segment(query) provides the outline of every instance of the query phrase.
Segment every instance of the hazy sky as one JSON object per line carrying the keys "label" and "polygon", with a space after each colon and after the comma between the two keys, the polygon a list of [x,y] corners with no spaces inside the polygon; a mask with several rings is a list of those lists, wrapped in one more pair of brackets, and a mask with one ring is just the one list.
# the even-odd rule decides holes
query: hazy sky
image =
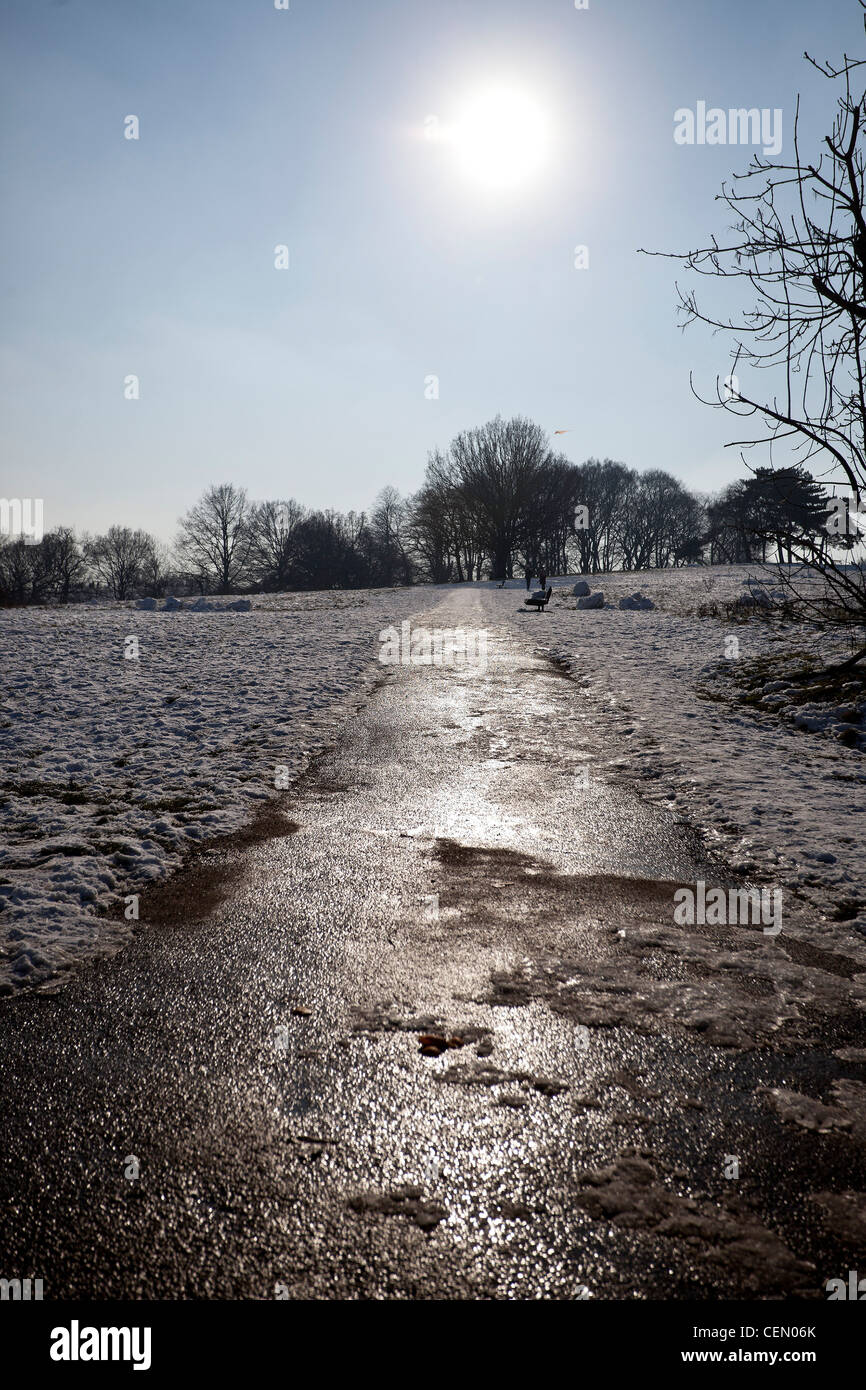
{"label": "hazy sky", "polygon": [[[835,92],[801,60],[804,47],[821,58],[862,49],[862,25],[856,0],[593,0],[581,11],[570,0],[293,0],[287,12],[267,0],[2,0],[2,424],[0,495],[44,497],[46,527],[65,521],[95,531],[115,521],[172,536],[177,518],[209,482],[235,480],[257,498],[294,496],[308,505],[362,509],[389,482],[408,494],[421,484],[428,450],[496,414],[527,413],[552,432],[572,461],[606,455],[640,468],[665,466],[694,488],[710,491],[742,472],[726,417],[699,405],[688,391],[690,370],[708,393],[728,369],[725,343],[697,325],[683,334],[676,324],[675,263],[638,256],[636,248],[686,249],[727,225],[714,196],[724,178],[749,163],[749,147],[675,144],[673,111],[705,101],[708,106],[783,109],[783,158],[791,153],[794,98],[804,97],[802,135],[809,148],[829,127]],[[483,125],[489,93],[505,113],[505,145]],[[289,269],[276,269],[274,247],[289,246]],[[140,139],[123,137],[128,115],[140,119]],[[589,247],[589,269],[574,269],[577,245]],[[140,379],[140,400],[124,399],[124,381]]]}

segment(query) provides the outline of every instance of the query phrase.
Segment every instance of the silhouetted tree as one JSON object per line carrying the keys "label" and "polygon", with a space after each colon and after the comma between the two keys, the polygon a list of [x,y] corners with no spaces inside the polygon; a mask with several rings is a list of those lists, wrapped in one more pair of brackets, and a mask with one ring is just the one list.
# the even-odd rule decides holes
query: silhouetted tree
{"label": "silhouetted tree", "polygon": [[178,551],[189,570],[201,587],[212,586],[220,593],[227,593],[244,578],[253,544],[253,533],[246,490],[228,482],[209,488],[189,512],[179,520],[180,529],[177,544]]}
{"label": "silhouetted tree", "polygon": [[412,563],[406,548],[408,543],[407,524],[407,509],[397,490],[392,487],[385,487],[377,498],[369,522],[369,536],[371,544],[370,558],[374,584],[388,587],[396,584],[405,585],[412,582]]}
{"label": "silhouetted tree", "polygon": [[155,544],[154,539],[146,532],[125,527],[111,526],[104,535],[87,538],[84,544],[84,552],[88,566],[103,584],[107,586],[115,599],[121,600],[131,597],[141,583],[144,567],[152,554]]}
{"label": "silhouetted tree", "polygon": [[[757,155],[746,172],[722,188],[721,199],[734,218],[728,237],[677,257],[695,274],[741,283],[750,298],[741,313],[729,318],[700,305],[694,289],[678,292],[686,322],[699,321],[732,336],[731,371],[710,404],[755,422],[736,442],[746,449],[783,444],[794,451],[802,468],[814,462],[822,478],[849,490],[856,508],[866,490],[866,209],[864,205],[864,140],[866,136],[866,95],[862,83],[863,59],[845,58],[841,65],[818,62],[806,55],[812,66],[839,87],[836,118],[818,156],[810,162],[800,155],[799,112],[794,125],[794,163],[771,163]],[[863,565],[840,564],[837,543],[851,538],[835,534],[829,511],[823,529],[812,531],[794,528],[780,537],[789,560],[801,562],[824,580],[821,607],[816,609],[810,586],[799,588],[796,576],[780,575],[801,605],[827,621],[866,626],[866,577]],[[762,379],[777,383],[775,393],[762,389]],[[865,646],[852,660],[866,656]]]}
{"label": "silhouetted tree", "polygon": [[274,592],[291,588],[293,574],[297,561],[297,529],[307,513],[294,499],[286,501],[267,501],[256,505],[251,511],[249,521],[251,540],[249,559],[250,576],[263,588]]}
{"label": "silhouetted tree", "polygon": [[[527,521],[535,494],[551,457],[543,431],[532,422],[519,416],[507,421],[498,416],[484,426],[462,432],[452,442],[446,454],[433,455],[428,466],[428,481],[456,506],[456,516],[466,524],[466,530],[457,542],[458,577],[463,577],[461,558],[470,558],[468,579],[480,564],[481,554],[489,558],[492,578],[503,579],[510,575],[516,550],[526,538]],[[468,540],[473,543],[471,557],[461,556]]]}

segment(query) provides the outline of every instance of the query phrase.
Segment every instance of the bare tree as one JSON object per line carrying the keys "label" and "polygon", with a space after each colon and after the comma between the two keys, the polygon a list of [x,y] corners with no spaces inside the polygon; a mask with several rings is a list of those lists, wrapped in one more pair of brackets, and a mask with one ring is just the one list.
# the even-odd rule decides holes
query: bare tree
{"label": "bare tree", "polygon": [[45,535],[43,543],[47,552],[47,559],[51,574],[53,595],[62,603],[68,603],[72,591],[83,583],[86,575],[86,559],[71,527],[60,526]]}
{"label": "bare tree", "polygon": [[435,584],[447,583],[452,579],[454,571],[453,560],[453,541],[445,508],[441,497],[433,486],[426,484],[416,496],[410,500],[408,528],[410,543],[416,567],[420,574]]}
{"label": "bare tree", "polygon": [[[807,61],[839,88],[836,116],[822,151],[811,161],[800,154],[798,99],[794,127],[794,163],[770,163],[756,155],[747,171],[721,190],[720,200],[734,217],[728,238],[676,257],[692,272],[718,280],[734,280],[754,297],[734,318],[703,307],[694,289],[677,290],[685,322],[698,321],[732,336],[731,371],[708,403],[757,424],[731,443],[746,451],[765,445],[774,467],[776,446],[849,495],[856,509],[866,486],[866,214],[864,210],[864,139],[866,135],[866,94],[859,79],[864,60],[847,58],[839,65],[817,62],[806,53]],[[825,621],[861,627],[866,623],[866,581],[862,564],[851,564],[847,509],[829,507],[825,530],[798,536],[789,555],[823,580],[819,604],[814,601],[814,586],[798,588],[796,575],[780,574],[800,604]],[[762,389],[758,373],[767,373],[774,387]],[[854,655],[852,663],[866,656],[866,646]],[[839,544],[848,546],[848,555],[839,557]]]}
{"label": "bare tree", "polygon": [[639,570],[668,567],[685,558],[699,558],[702,538],[702,515],[700,506],[675,477],[663,470],[655,469],[642,473],[632,472],[626,484],[615,527],[623,569]]}
{"label": "bare tree", "polygon": [[253,576],[264,588],[278,591],[290,587],[297,558],[297,532],[306,515],[304,508],[291,498],[287,501],[268,501],[255,505],[250,514],[251,547],[250,554],[250,569]]}
{"label": "bare tree", "polygon": [[[526,523],[536,490],[543,481],[544,468],[552,461],[546,438],[540,427],[528,419],[517,417],[507,421],[498,416],[482,427],[462,432],[452,442],[446,455],[433,454],[428,465],[428,483],[436,486],[455,511],[455,521],[462,515],[468,522],[468,533],[489,559],[492,577],[502,579],[510,576],[515,552],[525,538]],[[474,556],[468,579],[480,565]],[[458,558],[458,572],[464,568]]]}
{"label": "bare tree", "polygon": [[173,557],[170,548],[154,537],[148,537],[150,544],[141,566],[141,584],[151,596],[161,597],[166,593],[167,587],[172,577]]}
{"label": "bare tree", "polygon": [[375,575],[374,580],[387,587],[397,584],[409,584],[412,578],[412,566],[407,550],[407,509],[397,490],[389,486],[384,488],[375,501],[369,524],[372,547],[372,558]]}
{"label": "bare tree", "polygon": [[229,483],[210,487],[188,513],[180,519],[177,548],[188,568],[201,585],[211,585],[220,593],[227,593],[244,578],[253,543],[253,532],[250,522],[250,510],[246,490]]}
{"label": "bare tree", "polygon": [[5,602],[20,604],[43,602],[50,596],[50,570],[46,562],[45,537],[39,544],[32,544],[22,535],[11,539],[0,537],[0,594]]}
{"label": "bare tree", "polygon": [[461,583],[473,578],[481,565],[484,555],[477,529],[471,492],[464,484],[450,454],[435,450],[429,455],[425,486],[422,491],[430,522],[435,514],[441,524],[447,577]]}
{"label": "bare tree", "polygon": [[583,502],[579,472],[563,455],[550,455],[527,505],[521,549],[524,564],[550,575],[566,573],[569,569],[568,550],[574,535],[577,507]]}
{"label": "bare tree", "polygon": [[116,599],[126,599],[132,595],[141,582],[143,568],[152,552],[155,543],[152,537],[142,530],[132,530],[127,527],[112,526],[104,535],[87,538],[84,545],[84,552],[89,567],[108,588]]}
{"label": "bare tree", "polygon": [[588,524],[576,533],[575,541],[578,553],[578,566],[581,573],[600,573],[614,569],[621,559],[619,533],[633,474],[624,464],[607,459],[603,461],[591,459],[577,467],[580,501],[588,510]]}

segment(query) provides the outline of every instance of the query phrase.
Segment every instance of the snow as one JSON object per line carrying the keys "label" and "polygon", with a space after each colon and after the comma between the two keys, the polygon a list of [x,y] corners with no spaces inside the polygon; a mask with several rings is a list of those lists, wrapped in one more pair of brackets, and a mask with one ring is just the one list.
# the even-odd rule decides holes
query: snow
{"label": "snow", "polygon": [[652,600],[642,595],[641,591],[637,590],[631,595],[619,598],[619,609],[625,611],[652,610],[655,606]]}
{"label": "snow", "polygon": [[[116,948],[133,927],[118,917],[124,897],[177,868],[191,846],[239,828],[338,735],[342,723],[379,675],[379,632],[430,609],[444,594],[476,589],[486,624],[537,645],[573,673],[575,701],[591,711],[590,776],[626,783],[702,830],[711,850],[752,881],[783,889],[785,930],[866,966],[866,694],[856,679],[842,687],[842,699],[821,699],[820,680],[796,688],[789,679],[791,667],[834,657],[823,639],[804,627],[767,623],[761,603],[739,614],[736,598],[757,588],[746,566],[642,573],[643,596],[656,606],[639,612],[618,609],[620,599],[635,596],[633,573],[587,577],[604,586],[607,608],[578,610],[574,576],[552,580],[553,596],[546,614],[526,613],[523,582],[375,592],[256,596],[244,612],[231,601],[167,602],[160,609],[107,603],[0,611],[0,795],[0,993],[38,982],[82,957]],[[731,997],[731,1037],[779,1025],[738,990]],[[818,970],[797,967],[783,983],[792,1007],[819,988]],[[710,984],[678,1000],[689,1021],[712,1006]],[[659,1003],[636,978],[633,993],[648,1017]],[[866,974],[849,986],[855,1008],[864,1003]],[[715,956],[702,963],[716,974],[731,974]]]}
{"label": "snow", "polygon": [[122,907],[122,898],[178,867],[191,845],[242,826],[266,798],[275,797],[277,767],[293,777],[337,735],[341,722],[378,673],[378,632],[432,602],[430,590],[264,596],[229,603],[206,601],[161,611],[120,603],[0,611],[0,828],[0,994],[41,981],[81,957],[113,949],[128,936],[133,924],[99,915]]}
{"label": "snow", "polygon": [[[757,574],[753,566],[717,566],[645,573],[644,592],[656,606],[653,611],[579,611],[573,595],[575,576],[553,580],[554,592],[547,612],[531,629],[538,645],[568,668],[580,684],[579,699],[591,702],[598,734],[594,776],[616,778],[636,787],[644,798],[672,808],[684,819],[705,830],[709,844],[737,870],[784,890],[787,931],[793,911],[823,946],[866,964],[866,731],[863,705],[839,709],[782,703],[781,712],[756,703],[742,704],[737,695],[745,672],[763,660],[790,670],[802,664],[803,649],[818,661],[837,658],[826,638],[800,625],[773,626],[757,616],[746,621],[723,616]],[[512,590],[482,587],[488,618],[527,631]],[[615,603],[632,592],[634,574],[587,576],[592,585],[603,582],[606,597]],[[778,590],[771,573],[768,591]]]}

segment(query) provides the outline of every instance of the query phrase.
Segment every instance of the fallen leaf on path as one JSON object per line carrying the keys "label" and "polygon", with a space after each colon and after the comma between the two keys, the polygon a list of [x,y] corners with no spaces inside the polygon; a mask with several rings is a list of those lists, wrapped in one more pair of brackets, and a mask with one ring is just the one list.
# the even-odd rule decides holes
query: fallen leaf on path
{"label": "fallen leaf on path", "polygon": [[439,1056],[447,1050],[461,1048],[465,1045],[465,1039],[455,1036],[447,1037],[437,1034],[423,1034],[418,1036],[421,1054],[431,1056]]}

